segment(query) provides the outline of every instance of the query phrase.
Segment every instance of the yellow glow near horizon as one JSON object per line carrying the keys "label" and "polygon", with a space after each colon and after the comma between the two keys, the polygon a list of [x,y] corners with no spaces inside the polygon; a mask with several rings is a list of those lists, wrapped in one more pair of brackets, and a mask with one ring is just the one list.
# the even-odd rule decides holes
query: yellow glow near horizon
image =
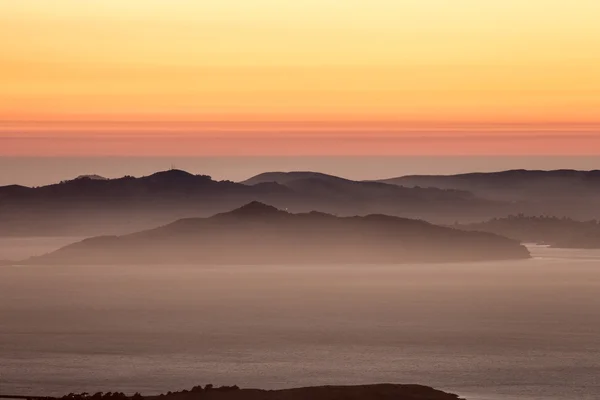
{"label": "yellow glow near horizon", "polygon": [[394,133],[416,122],[426,124],[507,124],[600,123],[600,1],[596,0],[309,0],[297,1],[275,0],[52,0],[1,0],[0,7],[0,121],[181,121],[353,121],[394,121]]}

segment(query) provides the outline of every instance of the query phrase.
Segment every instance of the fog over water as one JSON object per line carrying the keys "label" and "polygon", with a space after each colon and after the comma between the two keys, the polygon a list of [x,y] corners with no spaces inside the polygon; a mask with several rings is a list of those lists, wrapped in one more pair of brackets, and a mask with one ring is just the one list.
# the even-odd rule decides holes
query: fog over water
{"label": "fog over water", "polygon": [[[419,383],[458,393],[472,400],[513,399],[600,399],[600,251],[563,250],[534,247],[532,260],[440,265],[288,266],[239,266],[231,267],[153,266],[0,267],[0,392],[10,394],[63,394],[73,391],[115,391],[157,393],[209,383],[271,388],[327,384],[392,383]],[[0,239],[0,258],[40,254],[63,244],[63,239]]]}

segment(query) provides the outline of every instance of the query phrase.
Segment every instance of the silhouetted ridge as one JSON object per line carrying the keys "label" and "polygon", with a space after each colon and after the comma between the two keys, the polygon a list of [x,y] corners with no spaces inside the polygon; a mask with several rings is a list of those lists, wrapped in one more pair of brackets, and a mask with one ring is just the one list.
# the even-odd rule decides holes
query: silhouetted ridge
{"label": "silhouetted ridge", "polygon": [[547,171],[543,170],[532,170],[516,169],[504,171],[486,173],[482,172],[451,175],[412,175],[380,180],[380,182],[411,187],[419,186],[424,187],[434,187],[444,189],[453,189],[470,191],[476,194],[500,195],[518,197],[545,196],[551,194],[563,196],[586,194],[591,195],[600,193],[600,170],[581,171],[564,169]]}
{"label": "silhouetted ridge", "polygon": [[244,181],[239,182],[248,185],[254,185],[264,183],[276,183],[284,185],[296,180],[309,179],[337,182],[346,181],[350,182],[350,180],[332,175],[310,171],[293,171],[289,172],[266,172],[252,177]]}
{"label": "silhouetted ridge", "polygon": [[16,196],[26,194],[35,189],[19,185],[8,185],[6,186],[0,186],[0,198],[3,196]]}
{"label": "silhouetted ridge", "polygon": [[253,201],[237,209],[224,213],[219,214],[216,216],[225,216],[248,217],[265,217],[283,214],[287,214],[286,212],[282,211],[275,207],[270,205],[265,204],[257,201]]}
{"label": "silhouetted ridge", "polygon": [[186,171],[178,169],[171,169],[169,170],[159,171],[149,176],[157,177],[162,176],[171,178],[176,177],[190,177],[195,176],[195,175]]}
{"label": "silhouetted ridge", "polygon": [[538,214],[564,216],[581,220],[599,218],[600,212],[597,205],[600,201],[600,170],[585,171],[564,169],[556,170],[532,170],[516,169],[506,171],[485,173],[481,172],[452,175],[420,175],[406,176],[382,180],[380,182],[411,188],[420,187],[469,191],[479,198],[510,203],[510,212],[505,212],[495,216],[511,214]]}
{"label": "silhouetted ridge", "polygon": [[80,180],[84,179],[93,180],[99,180],[104,181],[109,179],[96,174],[90,174],[88,175],[81,175],[75,178],[74,180]]}
{"label": "silhouetted ridge", "polygon": [[156,180],[169,180],[173,181],[178,180],[193,179],[199,177],[204,177],[210,179],[210,176],[199,175],[195,175],[190,173],[186,171],[175,169],[171,169],[173,170],[169,170],[157,172],[146,177],[145,178]]}

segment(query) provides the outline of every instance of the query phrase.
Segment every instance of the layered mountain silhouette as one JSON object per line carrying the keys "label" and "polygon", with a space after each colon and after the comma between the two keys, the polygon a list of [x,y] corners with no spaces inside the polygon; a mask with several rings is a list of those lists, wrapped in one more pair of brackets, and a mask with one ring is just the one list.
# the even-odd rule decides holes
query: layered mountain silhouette
{"label": "layered mountain silhouette", "polygon": [[236,208],[252,201],[264,202],[292,212],[306,212],[315,210],[340,216],[379,214],[422,219],[439,224],[468,223],[479,222],[512,214],[563,216],[581,220],[600,218],[600,171],[534,171],[518,170],[493,173],[479,173],[445,176],[409,176],[378,181],[355,181],[321,173],[308,171],[290,172],[271,172],[258,175],[243,182],[217,181],[206,175],[196,175],[180,170],[169,170],[138,178],[128,176],[116,179],[107,179],[94,175],[82,176],[56,184],[33,188],[16,185],[0,187],[0,235],[27,236],[43,235],[88,236],[102,234],[120,234],[134,232],[188,217],[204,217]]}
{"label": "layered mountain silhouette", "polygon": [[261,264],[297,263],[302,264],[337,263],[352,264],[422,262],[450,262],[529,258],[528,250],[517,241],[488,233],[464,231],[433,225],[423,221],[380,215],[370,215],[362,217],[340,217],[318,212],[293,214],[259,202],[251,202],[243,207],[207,218],[182,219],[162,227],[122,236],[104,236],[87,239],[62,248],[52,253],[26,260],[26,264]]}
{"label": "layered mountain silhouette", "polygon": [[192,174],[179,170],[169,170],[138,178],[128,176],[116,179],[99,179],[95,176],[85,176],[51,185],[33,188],[15,185],[0,187],[0,235],[50,235],[85,236],[101,234],[119,234],[137,231],[188,217],[207,216],[235,208],[252,201],[262,201],[295,212],[320,211],[345,216],[379,213],[407,217],[417,217],[436,222],[452,223],[456,220],[480,220],[508,213],[503,203],[478,198],[465,191],[411,188],[375,182],[358,182],[321,174],[309,173],[292,174],[285,182],[267,177],[252,179],[249,184],[213,180],[210,176]]}
{"label": "layered mountain silhouette", "polygon": [[512,213],[538,214],[544,214],[570,217],[578,219],[591,219],[600,217],[600,211],[596,205],[600,198],[600,170],[585,171],[567,170],[542,171],[536,170],[510,170],[501,172],[483,173],[473,173],[443,176],[439,175],[421,175],[409,176],[380,180],[380,182],[407,187],[433,187],[441,189],[451,189],[468,191],[481,198],[513,202]]}
{"label": "layered mountain silhouette", "polygon": [[33,188],[13,185],[0,188],[0,235],[87,235],[131,232],[170,222],[183,217],[209,215],[239,206],[253,200],[266,200],[276,203],[291,199],[289,189],[279,185],[259,185],[252,187],[228,181],[216,181],[205,175],[195,175],[179,170],[169,170],[138,178],[127,176],[122,178],[105,180],[86,177],[81,177],[56,184]]}
{"label": "layered mountain silhouette", "polygon": [[491,200],[484,200],[467,191],[462,190],[430,188],[409,188],[396,185],[369,181],[355,181],[317,172],[302,171],[298,172],[271,172],[258,175],[242,182],[247,185],[268,184],[276,184],[284,186],[299,194],[305,203],[310,204],[310,208],[343,215],[364,215],[370,213],[380,213],[397,216],[422,218],[435,222],[440,222],[455,219],[480,219],[485,215],[500,215],[507,210],[508,204]]}
{"label": "layered mountain silhouette", "polygon": [[596,249],[600,248],[600,223],[596,220],[583,222],[570,219],[545,216],[535,216],[515,215],[504,218],[496,218],[485,222],[456,226],[461,229],[476,231],[489,232],[518,240],[524,243],[534,243],[548,245],[554,247],[567,248]]}

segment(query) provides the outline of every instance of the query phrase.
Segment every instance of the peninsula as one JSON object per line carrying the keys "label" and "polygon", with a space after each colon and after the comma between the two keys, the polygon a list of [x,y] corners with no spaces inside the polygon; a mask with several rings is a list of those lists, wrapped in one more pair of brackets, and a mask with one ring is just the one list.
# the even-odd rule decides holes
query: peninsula
{"label": "peninsula", "polygon": [[382,215],[369,215],[362,217],[342,217],[316,212],[293,214],[259,202],[252,202],[235,210],[205,218],[182,219],[158,228],[127,235],[94,237],[69,245],[51,253],[26,260],[22,264],[59,264],[63,265],[92,264],[316,264],[324,263],[365,264],[430,263],[520,259],[529,257],[529,251],[517,241],[490,233],[465,231],[435,225],[422,221]]}

